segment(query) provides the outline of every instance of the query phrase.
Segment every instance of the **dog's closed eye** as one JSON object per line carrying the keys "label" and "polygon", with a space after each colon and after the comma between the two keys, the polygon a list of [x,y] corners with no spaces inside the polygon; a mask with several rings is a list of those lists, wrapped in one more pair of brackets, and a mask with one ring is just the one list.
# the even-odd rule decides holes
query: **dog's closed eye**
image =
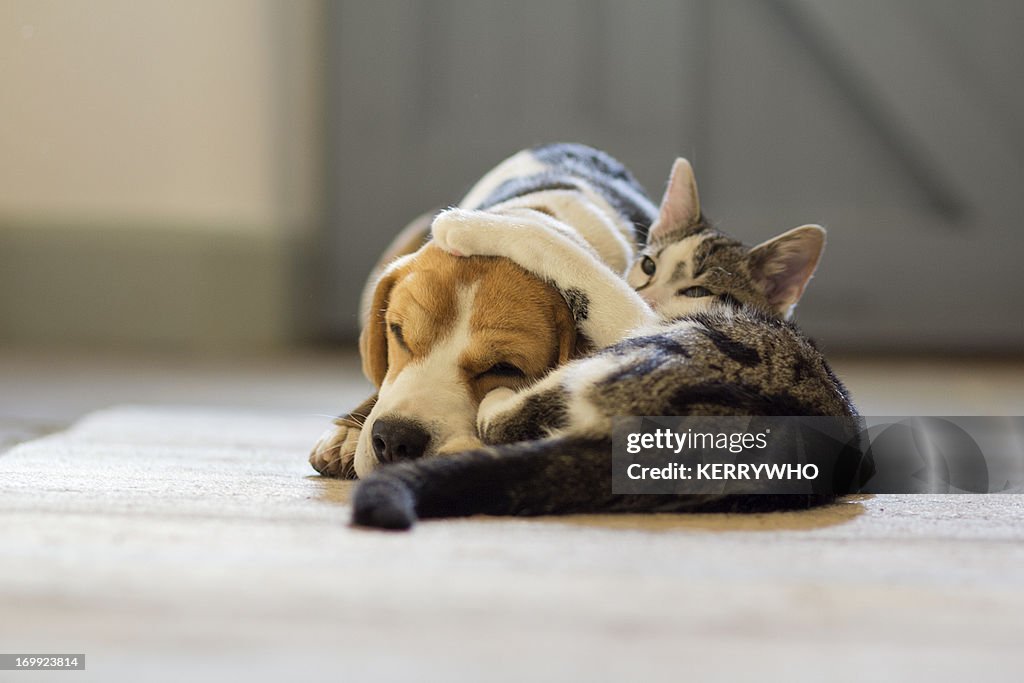
{"label": "dog's closed eye", "polygon": [[523,378],[527,375],[520,368],[508,362],[501,362],[493,365],[483,372],[478,375],[478,377],[492,376],[493,377]]}
{"label": "dog's closed eye", "polygon": [[397,323],[390,323],[389,328],[395,340],[401,348],[409,352],[409,348],[404,338],[401,326]]}

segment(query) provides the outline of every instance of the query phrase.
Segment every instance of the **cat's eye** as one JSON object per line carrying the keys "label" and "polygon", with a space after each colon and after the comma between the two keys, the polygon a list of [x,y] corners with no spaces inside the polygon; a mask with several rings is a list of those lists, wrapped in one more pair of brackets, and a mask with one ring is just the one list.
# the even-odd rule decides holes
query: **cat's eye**
{"label": "cat's eye", "polygon": [[698,298],[712,296],[712,292],[706,288],[701,286],[691,286],[678,291],[677,295],[694,298]]}
{"label": "cat's eye", "polygon": [[501,362],[493,365],[477,377],[490,376],[513,378],[524,378],[525,374],[519,367],[507,362]]}
{"label": "cat's eye", "polygon": [[654,260],[648,256],[644,256],[641,262],[641,268],[644,273],[649,276],[653,276],[656,271],[656,264]]}

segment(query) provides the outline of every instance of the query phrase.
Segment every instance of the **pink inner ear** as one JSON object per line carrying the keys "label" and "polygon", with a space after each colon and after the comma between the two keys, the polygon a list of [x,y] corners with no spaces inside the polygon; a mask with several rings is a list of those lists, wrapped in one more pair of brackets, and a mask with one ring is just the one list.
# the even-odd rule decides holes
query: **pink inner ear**
{"label": "pink inner ear", "polygon": [[696,220],[699,209],[691,168],[686,162],[677,161],[672,171],[667,189],[663,198],[660,213],[660,220],[666,222],[673,228],[687,225]]}
{"label": "pink inner ear", "polygon": [[688,162],[682,159],[677,159],[670,174],[669,182],[661,202],[658,218],[654,225],[650,236],[655,238],[658,234],[689,226],[696,222],[700,214],[699,202],[692,170]]}
{"label": "pink inner ear", "polygon": [[779,247],[783,252],[771,260],[775,262],[766,264],[769,271],[774,271],[766,274],[768,284],[766,293],[770,303],[777,305],[787,303],[791,304],[799,300],[814,270],[815,262],[811,255],[804,250],[798,249],[791,250],[784,247]]}
{"label": "pink inner ear", "polygon": [[799,271],[785,271],[772,278],[772,284],[770,288],[769,301],[773,304],[789,303],[799,298],[802,291],[803,283],[799,277]]}

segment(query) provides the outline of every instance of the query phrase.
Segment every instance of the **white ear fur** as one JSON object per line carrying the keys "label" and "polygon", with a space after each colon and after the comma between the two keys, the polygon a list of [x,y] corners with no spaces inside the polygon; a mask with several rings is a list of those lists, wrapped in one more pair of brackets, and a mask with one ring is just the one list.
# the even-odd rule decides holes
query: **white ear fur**
{"label": "white ear fur", "polygon": [[692,166],[685,158],[677,158],[673,165],[667,187],[660,206],[659,216],[651,230],[650,237],[693,225],[698,222],[701,212],[696,182]]}
{"label": "white ear fur", "polygon": [[806,225],[788,231],[753,248],[748,257],[754,278],[762,288],[774,309],[786,318],[790,317],[793,309],[801,297],[818,264],[825,245],[825,230],[818,225]]}

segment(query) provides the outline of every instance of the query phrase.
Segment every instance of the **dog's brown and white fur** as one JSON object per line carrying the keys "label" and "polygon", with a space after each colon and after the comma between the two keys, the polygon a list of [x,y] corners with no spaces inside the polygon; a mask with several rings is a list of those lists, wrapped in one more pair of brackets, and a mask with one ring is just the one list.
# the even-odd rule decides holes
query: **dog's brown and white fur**
{"label": "dog's brown and white fur", "polygon": [[[427,222],[423,221],[401,234],[396,252],[405,254],[389,262],[371,282],[364,298],[364,325],[360,343],[364,372],[378,389],[378,395],[335,423],[316,444],[309,462],[324,475],[363,478],[383,462],[446,454],[478,446],[476,417],[481,398],[497,387],[517,388],[540,380],[549,370],[577,355],[589,342],[577,333],[579,317],[586,316],[569,293],[560,291],[505,258],[457,258],[429,242],[408,254]],[[578,145],[550,145],[518,153],[484,176],[457,206],[442,213],[444,220],[470,223],[506,220],[527,221],[573,239],[617,273],[624,274],[657,211],[625,167],[603,153]]]}

